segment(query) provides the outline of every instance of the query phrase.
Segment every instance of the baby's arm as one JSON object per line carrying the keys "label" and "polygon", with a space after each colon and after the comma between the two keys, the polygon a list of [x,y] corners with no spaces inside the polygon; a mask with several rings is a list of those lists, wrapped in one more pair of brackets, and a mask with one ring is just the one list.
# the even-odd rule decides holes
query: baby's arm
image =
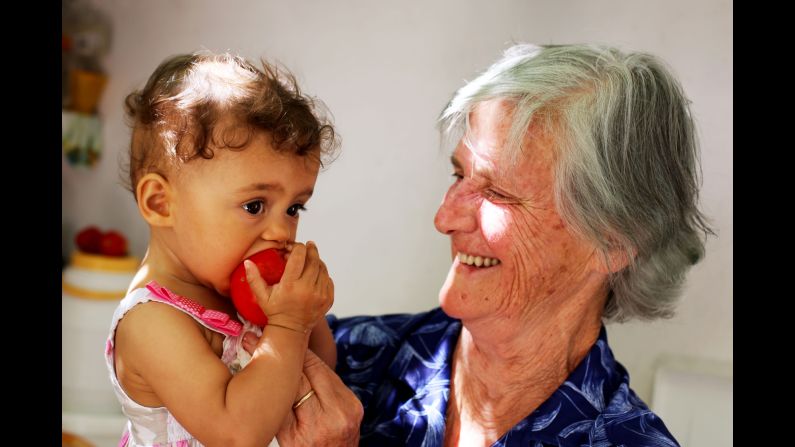
{"label": "baby's arm", "polygon": [[[309,349],[311,350],[333,370],[335,368],[337,351],[333,336],[326,320],[322,318],[311,332],[309,340]],[[254,331],[248,331],[241,340],[241,344],[243,348],[249,355],[253,354],[259,339]]]}
{"label": "baby's arm", "polygon": [[325,294],[327,277],[319,273],[317,248],[295,248],[280,284],[266,290],[262,278],[256,278],[252,287],[268,313],[270,322],[259,339],[250,363],[234,377],[210,346],[203,330],[190,316],[161,303],[148,303],[137,306],[120,323],[117,333],[117,364],[130,371],[132,382],[143,383],[144,395],[150,398],[149,406],[165,405],[183,427],[205,445],[266,445],[275,435],[294,402],[300,381],[305,352],[308,347],[309,332],[331,305],[331,301]]}
{"label": "baby's arm", "polygon": [[321,318],[312,331],[309,341],[309,348],[329,366],[334,371],[337,359],[337,352],[336,345],[334,341],[332,333],[325,318]]}
{"label": "baby's arm", "polygon": [[163,303],[145,303],[132,309],[119,324],[116,336],[116,363],[130,378],[124,382],[144,382],[144,393],[129,395],[138,402],[152,407],[165,406],[185,429],[206,445],[265,445],[274,435],[294,399],[302,368],[303,352],[307,347],[308,337],[293,331],[277,328],[267,328],[251,362],[243,371],[233,377],[212,349],[202,328],[189,316]]}

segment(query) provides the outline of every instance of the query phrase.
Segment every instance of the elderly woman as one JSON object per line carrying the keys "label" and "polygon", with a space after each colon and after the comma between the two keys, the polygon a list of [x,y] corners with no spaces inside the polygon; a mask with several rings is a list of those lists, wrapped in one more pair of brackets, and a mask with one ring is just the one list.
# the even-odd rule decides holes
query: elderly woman
{"label": "elderly woman", "polygon": [[[453,262],[439,296],[441,308],[420,314],[328,319],[338,345],[338,374],[363,404],[360,445],[610,446],[678,445],[661,420],[630,390],[628,372],[613,358],[603,322],[670,317],[687,270],[704,255],[703,240],[710,231],[697,207],[698,159],[694,125],[681,86],[659,60],[647,54],[623,54],[615,49],[591,46],[546,46],[516,45],[484,73],[457,92],[441,116],[443,132],[457,142],[451,158],[454,179],[435,217],[436,229],[450,237]],[[287,446],[296,433],[316,432],[325,437],[344,431],[351,438],[351,421],[357,422],[361,414],[328,371],[320,381],[308,375],[318,402],[295,410],[296,420],[280,441]]]}

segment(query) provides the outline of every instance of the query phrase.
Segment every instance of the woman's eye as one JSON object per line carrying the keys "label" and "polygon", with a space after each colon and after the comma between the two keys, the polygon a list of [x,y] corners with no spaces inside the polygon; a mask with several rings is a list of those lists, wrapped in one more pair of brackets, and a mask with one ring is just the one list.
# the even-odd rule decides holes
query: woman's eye
{"label": "woman's eye", "polygon": [[250,214],[254,215],[258,215],[262,212],[264,208],[264,204],[262,200],[254,200],[243,205],[244,210]]}
{"label": "woman's eye", "polygon": [[463,176],[459,173],[455,172],[451,174],[455,179],[456,182],[462,180],[463,178]]}
{"label": "woman's eye", "polygon": [[509,201],[508,197],[505,196],[495,191],[490,189],[486,189],[484,192],[484,197],[485,195],[486,199],[492,202],[505,202]]}
{"label": "woman's eye", "polygon": [[293,205],[287,209],[287,214],[292,217],[296,217],[298,216],[300,211],[306,211],[306,208],[301,204],[295,204]]}

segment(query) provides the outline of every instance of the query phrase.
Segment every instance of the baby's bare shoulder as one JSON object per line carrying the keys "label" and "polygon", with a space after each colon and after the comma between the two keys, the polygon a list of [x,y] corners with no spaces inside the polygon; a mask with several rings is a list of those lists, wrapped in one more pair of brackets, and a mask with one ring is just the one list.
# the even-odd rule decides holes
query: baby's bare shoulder
{"label": "baby's bare shoulder", "polygon": [[178,334],[183,337],[195,334],[204,337],[203,327],[188,314],[167,304],[155,301],[149,301],[136,305],[130,309],[119,322],[116,332],[117,342],[131,337],[142,341],[161,338],[165,341]]}

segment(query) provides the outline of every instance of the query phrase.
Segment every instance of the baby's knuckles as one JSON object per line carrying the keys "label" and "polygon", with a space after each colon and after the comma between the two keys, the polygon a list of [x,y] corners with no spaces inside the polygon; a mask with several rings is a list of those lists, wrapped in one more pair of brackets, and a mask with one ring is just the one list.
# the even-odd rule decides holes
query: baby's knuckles
{"label": "baby's knuckles", "polygon": [[301,322],[305,327],[312,327],[322,315],[324,315],[331,305],[329,297],[319,290],[303,281],[299,281],[293,282],[287,282],[281,285],[278,302],[283,306],[283,313],[289,315],[293,318]]}

